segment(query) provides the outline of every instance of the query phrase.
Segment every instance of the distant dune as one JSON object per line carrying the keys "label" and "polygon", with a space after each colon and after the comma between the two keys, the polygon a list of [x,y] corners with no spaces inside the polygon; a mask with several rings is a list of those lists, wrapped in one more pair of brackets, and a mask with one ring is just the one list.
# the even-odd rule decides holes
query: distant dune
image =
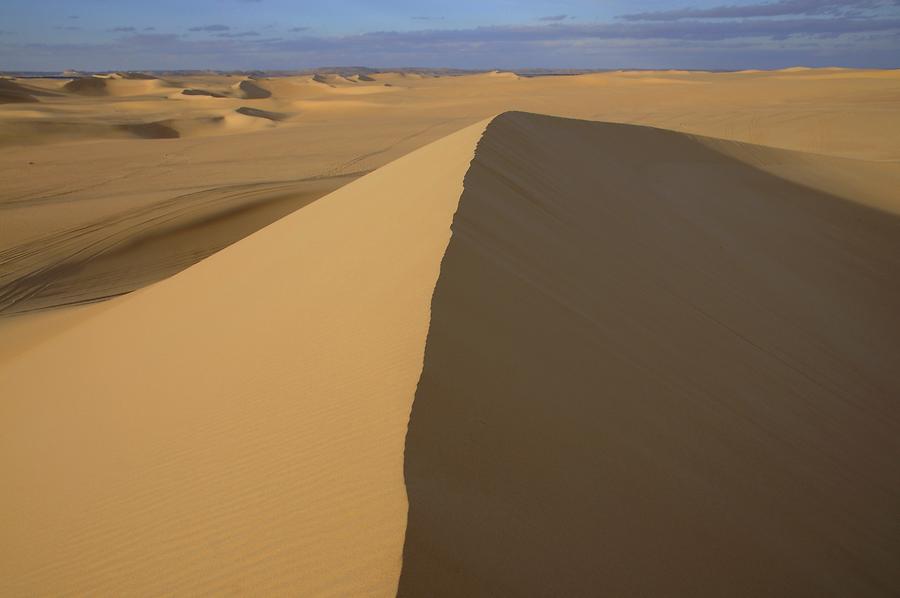
{"label": "distant dune", "polygon": [[468,127],[392,162],[161,283],[83,311],[54,333],[43,327],[25,352],[0,359],[0,465],[6,485],[0,504],[2,588],[15,595],[217,593],[400,596],[593,595],[892,595],[900,592],[894,522],[897,518],[900,384],[900,199],[895,195],[896,170],[876,164],[636,126],[510,112]]}
{"label": "distant dune", "polygon": [[118,125],[121,129],[133,134],[138,137],[149,139],[164,139],[177,138],[180,136],[178,131],[170,126],[166,121],[161,122]]}
{"label": "distant dune", "polygon": [[272,93],[257,84],[248,80],[240,82],[238,86],[245,99],[263,99],[271,97]]}
{"label": "distant dune", "polygon": [[39,100],[20,85],[7,79],[0,79],[0,103],[35,103]]}
{"label": "distant dune", "polygon": [[99,77],[82,77],[73,79],[62,86],[65,91],[81,95],[96,96],[108,95],[108,89],[107,80]]}
{"label": "distant dune", "polygon": [[62,91],[82,96],[99,97],[107,96],[118,97],[138,96],[152,94],[161,90],[171,91],[174,85],[155,77],[144,75],[126,75],[115,74],[107,76],[97,76],[76,78],[69,81],[62,86]]}
{"label": "distant dune", "polygon": [[236,110],[237,113],[248,116],[266,119],[272,121],[280,121],[285,119],[287,115],[280,113],[268,111],[250,107],[241,107]]}
{"label": "distant dune", "polygon": [[189,89],[185,89],[180,92],[181,94],[189,96],[205,96],[217,98],[221,98],[228,97],[223,94],[209,91],[201,89],[195,89],[191,88]]}
{"label": "distant dune", "polygon": [[132,80],[155,80],[159,78],[154,75],[138,72],[124,72],[120,74],[122,78]]}

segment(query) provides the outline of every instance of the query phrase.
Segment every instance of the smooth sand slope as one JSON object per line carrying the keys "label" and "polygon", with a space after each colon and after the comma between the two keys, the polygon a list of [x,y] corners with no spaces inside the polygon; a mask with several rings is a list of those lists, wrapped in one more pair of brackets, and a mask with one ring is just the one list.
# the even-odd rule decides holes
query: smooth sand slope
{"label": "smooth sand slope", "polygon": [[[897,179],[870,180],[865,202],[824,193],[781,177],[806,176],[819,157],[632,126],[506,113],[489,124],[469,171],[434,297],[423,372],[410,419],[405,461],[410,511],[399,596],[890,596],[900,594],[900,475],[900,216]],[[853,160],[838,164],[824,160],[818,170],[835,169],[848,186],[860,178]]]}
{"label": "smooth sand slope", "polygon": [[450,77],[381,73],[351,78],[335,75],[257,78],[217,75],[147,78],[127,73],[84,79],[0,79],[0,301],[0,316],[110,297],[165,278],[288,213],[397,158],[460,129],[504,111],[521,110],[585,119],[648,125],[759,144],[879,162],[900,160],[900,71],[819,69],[798,71],[722,73],[668,71],[602,73],[578,76],[520,77],[507,72]]}
{"label": "smooth sand slope", "polygon": [[0,355],[0,472],[6,484],[0,503],[0,592],[7,595],[112,594],[394,595],[412,596],[665,595],[890,596],[900,591],[898,534],[900,394],[900,225],[895,168],[632,126],[508,113],[427,146],[304,208],[164,282],[76,312],[64,325],[48,321],[19,355]]}
{"label": "smooth sand slope", "polygon": [[315,200],[357,177],[336,175],[331,177],[314,177],[278,183],[231,185],[184,193],[169,199],[122,211],[50,233],[0,251],[0,313],[15,314],[100,300],[126,293],[169,276],[216,252],[231,242],[242,238]]}
{"label": "smooth sand slope", "polygon": [[134,294],[90,308],[65,330],[27,347],[0,367],[0,475],[5,482],[0,504],[0,594],[7,596],[221,594],[313,596],[393,596],[399,575],[406,511],[402,456],[408,415],[422,363],[430,301],[465,173],[484,125],[479,123],[400,160],[282,220],[175,277]]}

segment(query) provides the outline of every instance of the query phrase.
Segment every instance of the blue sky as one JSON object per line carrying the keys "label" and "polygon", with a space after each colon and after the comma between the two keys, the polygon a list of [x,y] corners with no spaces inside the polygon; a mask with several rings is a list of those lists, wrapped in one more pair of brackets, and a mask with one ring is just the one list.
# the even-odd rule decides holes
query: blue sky
{"label": "blue sky", "polygon": [[227,69],[295,69],[334,65],[361,65],[377,67],[420,66],[468,68],[777,68],[794,65],[900,67],[900,0],[775,0],[771,1],[591,0],[467,0],[420,2],[409,0],[148,0],[0,0],[0,70]]}

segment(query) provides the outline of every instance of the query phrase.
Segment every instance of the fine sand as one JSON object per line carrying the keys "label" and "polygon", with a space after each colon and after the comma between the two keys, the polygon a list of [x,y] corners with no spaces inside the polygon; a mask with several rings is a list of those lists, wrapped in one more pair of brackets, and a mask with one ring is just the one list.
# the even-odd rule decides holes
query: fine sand
{"label": "fine sand", "polygon": [[[455,78],[387,75],[246,80],[209,76],[187,82],[110,76],[88,96],[64,89],[65,81],[30,81],[15,89],[40,100],[33,122],[69,111],[83,138],[36,126],[0,152],[0,168],[15,174],[1,199],[0,316],[0,471],[5,485],[0,504],[0,596],[73,595],[548,596],[892,596],[900,593],[900,475],[900,200],[899,81],[893,72],[808,70],[742,74],[630,73],[532,79],[496,73]],[[177,139],[116,138],[94,128],[107,101],[129,105],[146,120],[179,132]],[[0,105],[0,127],[24,127],[32,101]],[[211,132],[191,119],[219,101],[224,129]],[[197,106],[178,116],[159,105]],[[506,110],[519,107],[587,120]],[[169,94],[152,100],[137,85]],[[182,95],[190,87],[224,96]]]}

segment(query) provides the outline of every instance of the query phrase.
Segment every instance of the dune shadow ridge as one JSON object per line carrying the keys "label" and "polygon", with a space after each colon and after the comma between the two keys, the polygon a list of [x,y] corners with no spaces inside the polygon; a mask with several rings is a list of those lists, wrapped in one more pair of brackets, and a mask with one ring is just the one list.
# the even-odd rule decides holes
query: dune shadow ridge
{"label": "dune shadow ridge", "polygon": [[800,153],[725,141],[734,154],[761,155],[760,166],[734,158],[696,137],[659,129],[505,112],[487,127],[470,166],[433,297],[424,361],[408,426],[404,464],[409,510],[398,596],[781,595],[803,596],[892,595],[900,591],[898,516],[900,442],[897,438],[900,354],[900,218],[789,181],[766,169],[766,164],[791,165]]}

